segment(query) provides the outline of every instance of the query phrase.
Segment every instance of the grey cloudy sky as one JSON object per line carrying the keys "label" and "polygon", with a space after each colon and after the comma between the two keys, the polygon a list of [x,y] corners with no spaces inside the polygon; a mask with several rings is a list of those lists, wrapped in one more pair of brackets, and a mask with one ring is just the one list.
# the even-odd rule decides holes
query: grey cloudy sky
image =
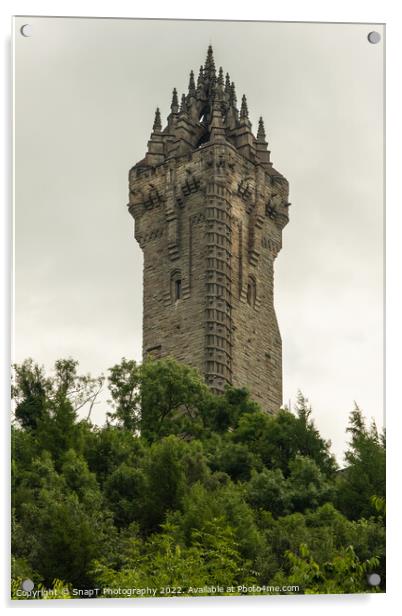
{"label": "grey cloudy sky", "polygon": [[[187,88],[189,71],[204,62],[208,43],[213,45],[216,64],[229,72],[236,85],[238,98],[246,92],[253,127],[262,113],[275,167],[290,180],[291,221],[283,233],[283,249],[276,262],[275,301],[283,342],[284,401],[294,400],[299,387],[312,403],[315,421],[341,462],[348,416],[355,399],[368,417],[383,425],[382,381],[383,207],[383,43],[369,45],[366,34],[374,27],[367,25],[53,18],[16,18],[15,59],[15,314],[14,359],[19,362],[30,355],[49,369],[57,358],[71,355],[80,360],[82,370],[99,374],[125,356],[141,359],[142,297],[142,254],[133,237],[133,222],[126,209],[128,199],[127,176],[129,168],[144,156],[157,104],[165,119],[169,111],[172,87],[177,86],[179,94]],[[18,28],[25,23],[32,23],[32,37],[21,37]],[[106,406],[98,405],[93,418],[102,423]],[[384,35],[382,25],[374,29]]]}

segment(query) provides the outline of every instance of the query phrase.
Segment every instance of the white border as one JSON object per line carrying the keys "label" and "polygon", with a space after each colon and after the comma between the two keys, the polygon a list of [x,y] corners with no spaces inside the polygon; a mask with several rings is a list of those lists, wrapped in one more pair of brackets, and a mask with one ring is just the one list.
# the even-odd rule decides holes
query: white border
{"label": "white border", "polygon": [[[386,313],[387,317],[386,382],[388,450],[388,544],[387,549],[388,571],[387,576],[388,586],[387,595],[321,596],[245,598],[223,598],[137,600],[133,603],[120,600],[57,602],[41,602],[40,607],[34,603],[7,602],[9,589],[9,567],[8,563],[9,541],[8,533],[9,513],[1,507],[3,547],[1,562],[1,592],[3,606],[20,611],[27,609],[34,610],[57,607],[82,611],[90,609],[124,609],[178,611],[189,610],[230,611],[236,613],[248,608],[259,614],[278,609],[284,614],[296,612],[301,615],[315,613],[338,614],[339,609],[353,610],[355,614],[378,615],[379,609],[391,609],[398,604],[398,591],[402,547],[399,520],[402,519],[398,494],[400,458],[398,448],[402,433],[402,410],[399,403],[401,374],[400,359],[402,345],[400,321],[402,313],[401,289],[402,239],[401,156],[398,160],[402,135],[400,113],[402,106],[400,82],[401,32],[400,3],[392,0],[339,0],[335,3],[309,0],[282,0],[278,2],[250,0],[236,4],[205,0],[193,3],[177,0],[173,2],[154,0],[150,3],[122,0],[98,1],[82,0],[52,0],[17,1],[4,0],[0,7],[3,57],[1,98],[4,142],[1,150],[3,189],[0,226],[1,266],[1,319],[3,327],[0,337],[2,356],[1,379],[3,430],[3,465],[5,474],[3,485],[9,486],[8,468],[9,452],[8,403],[9,391],[10,274],[11,268],[11,129],[10,40],[12,15],[42,15],[65,16],[182,18],[290,21],[386,23],[387,35],[387,175],[387,243],[386,248],[387,268]],[[3,503],[8,501],[8,490],[3,497]]]}

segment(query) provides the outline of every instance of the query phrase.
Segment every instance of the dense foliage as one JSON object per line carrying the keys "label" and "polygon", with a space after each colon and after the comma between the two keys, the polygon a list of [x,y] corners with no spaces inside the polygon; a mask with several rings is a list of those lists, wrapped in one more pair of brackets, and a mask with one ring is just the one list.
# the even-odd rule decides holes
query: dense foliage
{"label": "dense foliage", "polygon": [[[79,375],[77,361],[57,360],[52,377],[30,359],[14,367],[13,394],[15,409],[12,431],[12,595],[19,599],[22,579],[32,579],[38,589],[52,589],[49,598],[84,596],[127,596],[131,596],[266,593],[334,593],[377,592],[385,588],[385,437],[372,425],[368,428],[358,407],[351,412],[348,430],[351,438],[345,457],[346,467],[340,470],[311,418],[311,409],[300,393],[295,411],[280,410],[273,417],[263,412],[244,389],[227,389],[223,396],[214,396],[195,371],[170,359],[145,362],[142,366],[125,359],[109,370],[110,409],[104,427],[91,424],[90,413],[105,379]],[[367,577],[372,571],[381,575],[381,587],[370,586]],[[78,409],[86,409],[87,418],[79,418]]]}

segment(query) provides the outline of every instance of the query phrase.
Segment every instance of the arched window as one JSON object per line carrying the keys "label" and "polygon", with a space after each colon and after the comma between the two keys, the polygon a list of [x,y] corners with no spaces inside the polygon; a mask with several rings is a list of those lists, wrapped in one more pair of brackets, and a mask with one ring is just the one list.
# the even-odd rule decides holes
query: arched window
{"label": "arched window", "polygon": [[182,298],[182,278],[180,270],[175,270],[171,273],[170,284],[170,289],[171,299],[174,304],[176,302]]}
{"label": "arched window", "polygon": [[250,306],[254,307],[255,306],[256,296],[256,282],[254,276],[250,275],[248,278],[247,291],[247,302]]}

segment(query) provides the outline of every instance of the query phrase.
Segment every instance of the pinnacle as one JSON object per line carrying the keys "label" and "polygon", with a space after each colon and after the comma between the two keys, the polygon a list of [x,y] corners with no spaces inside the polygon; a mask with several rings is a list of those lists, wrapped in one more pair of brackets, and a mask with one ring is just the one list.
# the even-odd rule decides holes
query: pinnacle
{"label": "pinnacle", "polygon": [[189,93],[190,95],[194,94],[196,89],[195,85],[194,74],[193,70],[190,71],[189,83],[188,90],[189,88]]}
{"label": "pinnacle", "polygon": [[240,116],[242,118],[248,118],[248,109],[246,96],[243,93],[241,105]]}
{"label": "pinnacle", "polygon": [[218,78],[217,83],[222,86],[224,85],[223,70],[221,66],[219,69]]}
{"label": "pinnacle", "polygon": [[153,130],[154,132],[161,131],[162,127],[161,121],[161,117],[159,107],[157,107],[155,113],[155,117],[153,126]]}
{"label": "pinnacle", "polygon": [[175,89],[174,87],[172,96],[171,109],[172,113],[177,113],[179,109],[178,97],[176,87]]}
{"label": "pinnacle", "polygon": [[266,137],[264,124],[262,116],[260,116],[259,120],[257,136],[257,141],[264,142]]}

